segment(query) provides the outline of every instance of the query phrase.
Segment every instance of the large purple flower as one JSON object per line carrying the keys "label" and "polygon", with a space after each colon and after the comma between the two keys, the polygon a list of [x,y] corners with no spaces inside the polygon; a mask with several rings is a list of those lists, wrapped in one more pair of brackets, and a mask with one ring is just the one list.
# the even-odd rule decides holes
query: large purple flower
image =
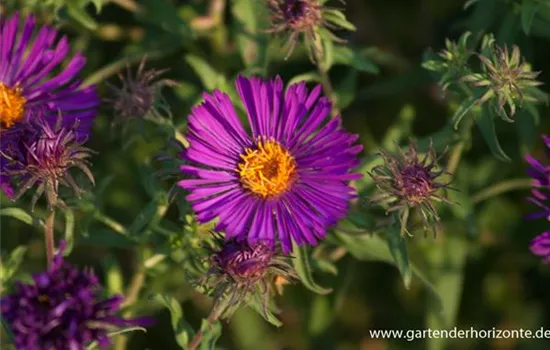
{"label": "large purple flower", "polygon": [[292,240],[299,245],[309,244],[314,245],[325,237],[327,228],[335,223],[346,214],[350,200],[355,196],[354,188],[349,186],[348,181],[362,177],[350,170],[359,164],[357,155],[362,149],[362,145],[354,145],[359,136],[347,132],[342,128],[340,118],[330,119],[331,104],[326,97],[320,97],[322,87],[318,86],[309,92],[304,82],[291,85],[284,94],[282,81],[279,77],[270,81],[254,78],[239,77],[236,83],[237,89],[246,110],[251,130],[251,137],[245,130],[229,97],[220,91],[204,95],[204,102],[193,108],[189,117],[188,132],[189,147],[182,155],[189,164],[183,165],[180,170],[194,178],[180,181],[178,185],[190,191],[188,198],[200,222],[206,222],[218,217],[217,229],[226,232],[226,238],[246,238],[251,246],[260,242],[273,247],[278,239],[285,253],[292,251]]}
{"label": "large purple flower", "polygon": [[[0,146],[4,149],[7,142],[11,142],[23,134],[22,126],[29,120],[41,115],[53,125],[60,114],[63,118],[63,123],[67,125],[78,125],[77,137],[81,140],[87,138],[93,118],[96,114],[99,99],[93,86],[81,88],[81,82],[77,76],[87,61],[82,54],[76,53],[65,66],[61,65],[69,53],[69,46],[67,37],[58,38],[58,33],[56,29],[45,25],[41,27],[33,38],[36,21],[33,16],[28,16],[22,25],[17,13],[7,18],[0,18],[0,129],[1,137]],[[9,181],[9,177],[3,172],[7,160],[0,156],[0,185],[3,192],[10,197],[14,195]]]}
{"label": "large purple flower", "polygon": [[150,324],[152,320],[147,318],[128,320],[116,316],[123,298],[119,295],[106,299],[101,298],[101,289],[97,278],[93,272],[89,270],[80,271],[64,261],[62,254],[65,246],[62,242],[60,251],[56,256],[47,271],[33,276],[33,283],[29,284],[17,282],[14,293],[3,297],[0,302],[2,317],[7,321],[13,334],[15,348],[28,350],[33,349],[62,349],[78,350],[83,349],[90,343],[95,341],[103,348],[107,347],[110,343],[108,336],[109,331],[131,325],[137,325],[144,326]]}
{"label": "large purple flower", "polygon": [[[540,210],[528,216],[529,219],[539,219],[543,218],[550,222],[550,165],[544,165],[530,155],[526,155],[526,159],[530,166],[527,171],[529,175],[533,178],[532,196],[528,198],[528,200],[538,206]],[[545,232],[533,240],[531,244],[531,249],[534,254],[544,257],[545,261],[550,262],[550,232]],[[543,135],[543,139],[549,151],[550,151],[550,137]]]}

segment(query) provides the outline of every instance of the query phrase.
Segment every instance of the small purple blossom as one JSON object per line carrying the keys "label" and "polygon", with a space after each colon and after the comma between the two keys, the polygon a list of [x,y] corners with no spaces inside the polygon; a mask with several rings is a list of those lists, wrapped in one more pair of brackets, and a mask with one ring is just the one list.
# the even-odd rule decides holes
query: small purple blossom
{"label": "small purple blossom", "polygon": [[199,222],[204,223],[218,217],[217,231],[225,231],[227,239],[248,240],[249,245],[264,244],[273,248],[278,240],[286,254],[291,251],[293,241],[300,245],[314,245],[325,237],[327,228],[336,224],[339,219],[345,216],[351,199],[355,197],[355,189],[349,185],[349,181],[363,177],[351,170],[359,164],[357,155],[363,148],[355,143],[359,137],[342,129],[340,117],[330,119],[331,104],[326,97],[321,97],[321,86],[309,92],[304,82],[292,85],[284,92],[282,79],[268,80],[240,77],[236,80],[237,89],[246,109],[252,135],[246,132],[228,95],[216,90],[212,95],[204,93],[204,102],[193,108],[189,119],[187,136],[190,146],[181,154],[187,163],[180,170],[192,178],[179,181],[178,185],[190,192],[187,198],[195,211]]}
{"label": "small purple blossom", "polygon": [[63,260],[64,243],[62,243],[59,251],[48,270],[33,276],[33,283],[27,284],[16,282],[14,293],[3,297],[0,302],[2,316],[9,326],[14,337],[14,344],[17,349],[25,350],[32,349],[41,350],[60,349],[81,350],[94,341],[103,348],[109,347],[110,342],[108,332],[127,326],[146,326],[152,322],[149,318],[129,320],[117,316],[123,297],[115,296],[105,299],[101,298],[101,289],[98,279],[91,270],[79,270]]}
{"label": "small purple blossom", "polygon": [[407,153],[401,149],[394,155],[382,149],[380,154],[384,161],[383,165],[375,166],[369,173],[378,188],[379,192],[371,198],[372,202],[383,206],[387,209],[387,213],[396,213],[398,217],[403,232],[409,232],[406,228],[410,210],[415,208],[419,210],[425,229],[431,227],[435,231],[435,225],[440,219],[432,201],[453,204],[444,196],[438,193],[441,189],[449,188],[449,182],[440,182],[438,178],[446,172],[438,166],[438,162],[441,157],[437,156],[432,144],[423,158],[419,157],[415,143],[411,141]]}
{"label": "small purple blossom", "polygon": [[[79,140],[87,139],[100,101],[93,86],[82,87],[78,76],[87,61],[82,54],[76,53],[66,64],[62,64],[70,51],[67,36],[59,37],[56,28],[45,25],[35,32],[36,21],[34,16],[28,15],[24,21],[20,21],[20,17],[17,13],[12,16],[0,18],[0,135],[0,149],[5,150],[7,144],[17,142],[17,138],[22,137],[26,123],[38,117],[43,118],[52,126],[56,124],[60,114],[63,118],[63,126],[71,126],[78,125],[75,136]],[[5,167],[8,163],[4,156],[0,156],[0,187],[7,197],[12,197],[16,194],[11,185],[10,177],[5,173]]]}
{"label": "small purple blossom", "polygon": [[42,194],[45,193],[50,208],[57,205],[64,206],[63,200],[57,196],[60,184],[70,188],[79,196],[83,191],[77,184],[71,173],[72,168],[77,168],[84,173],[93,184],[94,179],[89,167],[88,159],[93,152],[81,144],[86,140],[78,138],[78,126],[72,127],[64,126],[61,116],[56,125],[52,126],[44,118],[34,118],[17,129],[23,134],[17,137],[10,138],[5,144],[1,154],[5,162],[0,173],[11,179],[17,190],[13,195],[13,200],[16,200],[31,188],[37,186],[32,202],[33,206]]}

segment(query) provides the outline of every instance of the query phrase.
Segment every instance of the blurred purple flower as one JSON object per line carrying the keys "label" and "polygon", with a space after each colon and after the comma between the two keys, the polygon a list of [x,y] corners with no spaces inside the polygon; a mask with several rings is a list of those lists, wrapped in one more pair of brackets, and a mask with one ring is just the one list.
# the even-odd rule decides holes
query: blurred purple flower
{"label": "blurred purple flower", "polygon": [[[530,215],[528,219],[536,219],[545,218],[550,221],[550,207],[548,201],[550,198],[550,165],[543,166],[537,159],[527,154],[525,157],[530,166],[527,170],[527,172],[533,179],[532,197],[528,198],[529,201],[540,207],[542,211]],[[543,135],[543,140],[550,151],[550,137]]]}
{"label": "blurred purple flower", "polygon": [[[539,219],[543,218],[550,222],[550,165],[542,165],[537,159],[527,154],[525,157],[530,166],[527,170],[527,173],[532,177],[533,181],[532,196],[528,198],[528,201],[538,206],[540,210],[532,214],[528,215],[527,219]],[[550,232],[545,232],[534,239],[531,244],[531,251],[536,255],[542,256],[546,262],[550,262]],[[542,137],[549,152],[550,150],[550,137],[543,135]]]}
{"label": "blurred purple flower", "polygon": [[369,173],[380,192],[371,198],[372,203],[387,206],[387,213],[397,213],[401,227],[401,232],[408,232],[407,225],[410,209],[415,208],[419,209],[425,230],[430,227],[435,231],[434,224],[441,220],[433,203],[434,201],[452,204],[445,196],[438,193],[441,189],[447,189],[450,182],[441,182],[438,178],[444,174],[445,170],[438,167],[438,161],[442,156],[438,157],[431,143],[425,156],[420,160],[415,143],[411,142],[406,153],[400,149],[398,153],[394,155],[384,150],[379,151],[385,164],[376,166]]}
{"label": "blurred purple flower", "polygon": [[340,118],[330,119],[331,104],[326,97],[320,97],[321,89],[319,85],[309,93],[305,82],[292,85],[283,94],[283,82],[279,77],[270,81],[254,78],[239,77],[236,83],[238,92],[244,104],[252,132],[250,137],[242,125],[230,99],[227,95],[219,91],[204,95],[205,101],[193,109],[189,117],[188,138],[190,145],[183,153],[183,157],[189,164],[181,166],[181,170],[194,178],[179,181],[179,185],[190,192],[187,197],[196,213],[199,221],[205,223],[219,216],[217,231],[226,231],[226,239],[247,239],[250,245],[261,243],[273,248],[278,239],[285,253],[292,251],[292,240],[299,245],[314,245],[326,236],[326,230],[346,214],[351,199],[355,197],[355,189],[348,184],[350,180],[358,179],[362,176],[350,171],[360,163],[356,155],[362,150],[362,145],[355,145],[358,136],[347,132],[342,128]]}
{"label": "blurred purple flower", "polygon": [[530,248],[533,254],[542,257],[545,262],[550,263],[550,231],[543,233],[536,237],[532,240]]}
{"label": "blurred purple flower", "polygon": [[2,316],[9,325],[14,337],[14,344],[17,349],[34,349],[39,350],[60,349],[81,350],[94,341],[103,348],[109,347],[110,341],[107,332],[127,326],[145,326],[151,324],[152,320],[148,318],[129,320],[116,316],[123,298],[116,296],[105,299],[101,299],[101,288],[97,278],[93,272],[89,270],[80,271],[63,260],[63,251],[65,247],[64,241],[60,246],[60,250],[48,270],[33,276],[33,283],[27,284],[16,282],[14,293],[3,297],[0,302]]}
{"label": "blurred purple flower", "polygon": [[50,208],[57,205],[64,206],[63,200],[58,197],[59,184],[70,188],[79,196],[83,191],[76,183],[70,171],[75,167],[81,170],[93,184],[94,178],[88,166],[90,165],[88,159],[93,152],[82,145],[85,139],[78,139],[78,131],[76,127],[63,126],[63,119],[59,117],[57,124],[52,127],[48,122],[41,118],[36,118],[25,123],[20,129],[23,133],[18,137],[10,138],[4,145],[1,155],[6,160],[1,172],[9,177],[17,190],[13,195],[13,200],[16,200],[32,187],[36,186],[36,191],[32,200],[32,207],[44,192]]}
{"label": "blurred purple flower", "polygon": [[[63,125],[78,125],[75,136],[80,140],[86,139],[100,101],[93,86],[80,88],[81,81],[76,77],[87,61],[82,54],[76,53],[66,65],[60,67],[69,53],[68,39],[64,36],[59,39],[57,30],[44,24],[33,37],[36,19],[31,14],[21,25],[18,12],[12,16],[0,18],[0,116],[1,150],[5,149],[6,145],[23,134],[23,124],[39,116],[45,118],[51,126],[56,123],[59,115],[63,116]],[[3,171],[7,162],[4,157],[0,157],[0,187],[9,198],[15,194],[9,182],[9,178]],[[49,78],[49,74],[59,68],[59,73]]]}

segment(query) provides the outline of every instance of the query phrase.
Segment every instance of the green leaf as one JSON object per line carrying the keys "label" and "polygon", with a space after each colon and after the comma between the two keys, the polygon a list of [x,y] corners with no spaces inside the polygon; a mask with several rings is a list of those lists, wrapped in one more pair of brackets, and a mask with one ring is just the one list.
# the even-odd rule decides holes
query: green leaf
{"label": "green leaf", "polygon": [[511,160],[503,150],[499,142],[496,132],[495,128],[494,119],[492,115],[489,111],[486,105],[482,107],[482,112],[480,116],[476,120],[478,126],[485,140],[494,156],[501,160],[506,162],[510,162]]}
{"label": "green leaf", "polygon": [[334,64],[339,64],[348,65],[360,71],[373,74],[378,74],[379,70],[378,66],[371,60],[363,54],[360,53],[346,46],[336,46],[333,51],[334,59]]}
{"label": "green leaf", "polygon": [[157,200],[154,199],[148,203],[136,217],[130,226],[128,231],[138,234],[142,232],[148,225],[156,215],[158,205]]}
{"label": "green leaf", "polygon": [[455,129],[458,129],[458,126],[464,117],[471,111],[473,107],[477,105],[476,103],[477,99],[475,95],[464,100],[459,106],[455,112],[451,119],[451,121]]}
{"label": "green leaf", "polygon": [[343,109],[350,105],[354,100],[357,89],[357,73],[355,69],[351,69],[345,77],[343,81],[336,87],[337,98],[338,108]]}
{"label": "green leaf", "polygon": [[213,323],[207,322],[209,320],[203,319],[201,326],[201,331],[203,335],[199,349],[204,350],[214,350],[216,342],[221,335],[222,329],[221,323],[218,320]]}
{"label": "green leaf", "polygon": [[521,20],[522,28],[525,34],[529,35],[534,18],[538,10],[539,6],[538,2],[532,1],[523,1],[521,8]]}
{"label": "green leaf", "polygon": [[225,79],[222,75],[209,65],[207,61],[200,57],[190,54],[185,57],[186,62],[191,66],[194,71],[201,80],[202,84],[210,91],[214,90],[221,84],[225,84]]}
{"label": "green leaf", "polygon": [[174,6],[170,0],[143,0],[144,11],[139,16],[142,20],[153,23],[168,32],[173,33],[182,39],[188,40],[193,38],[194,34],[188,24],[179,15],[178,9]]}
{"label": "green leaf", "polygon": [[340,10],[336,9],[325,9],[323,12],[323,18],[324,20],[344,29],[351,31],[356,31],[356,29],[355,25],[348,21],[345,16]]}
{"label": "green leaf", "polygon": [[[171,323],[176,336],[176,340],[182,349],[186,349],[188,345],[190,339],[194,336],[194,332],[190,325],[184,320],[183,316],[183,312],[181,307],[179,303],[175,298],[162,295],[158,294],[153,296],[153,300],[157,301],[167,307],[170,313],[171,317]],[[213,333],[209,336],[211,337],[215,336],[215,333]],[[204,320],[203,325],[204,327]]]}
{"label": "green leaf", "polygon": [[305,82],[317,82],[317,83],[321,81],[321,77],[320,77],[318,72],[317,71],[313,71],[311,72],[305,73],[294,76],[288,83],[288,86],[297,83],[304,81]]}
{"label": "green leaf", "polygon": [[[374,261],[381,261],[396,265],[395,261],[388,245],[383,239],[376,235],[370,234],[350,235],[339,232],[335,232],[335,237],[341,245],[345,247],[352,256],[359,260]],[[425,276],[414,264],[410,264],[410,268],[414,276],[421,280],[428,292],[430,297],[429,300],[433,303],[436,314],[443,314],[443,302],[439,294],[432,283]]]}
{"label": "green leaf", "polygon": [[[237,21],[237,41],[243,61],[247,67],[252,67],[257,66],[264,67],[267,63],[268,56],[267,53],[268,43],[266,39],[262,37],[257,33],[266,27],[262,24],[261,17],[258,13],[262,11],[262,8],[257,1],[251,0],[234,0],[232,3],[232,12]],[[263,21],[264,24],[268,22]]]}
{"label": "green leaf", "polygon": [[[115,331],[113,331],[108,333],[109,338],[112,338],[117,336],[123,334],[136,331],[141,331],[145,333],[148,331],[145,328],[136,326],[132,326],[134,327],[130,327]],[[99,349],[97,342],[92,343],[86,347],[86,350],[92,350]]]}
{"label": "green leaf", "polygon": [[74,244],[74,214],[72,210],[73,209],[67,208],[69,209],[64,210],[65,222],[65,226],[64,239],[66,243],[66,247],[64,252],[64,256],[68,256],[72,251]]}
{"label": "green leaf", "polygon": [[535,141],[537,140],[538,131],[537,129],[539,117],[538,111],[534,105],[530,104],[526,104],[518,113],[516,120],[517,129],[519,138],[520,148],[522,154],[526,154],[531,151]]}
{"label": "green leaf", "polygon": [[12,276],[16,273],[21,263],[28,248],[25,246],[19,246],[13,250],[9,255],[6,262],[2,262],[0,266],[0,280],[3,285],[10,280]]}
{"label": "green leaf", "polygon": [[22,209],[15,207],[10,207],[6,208],[0,209],[0,216],[9,216],[29,225],[33,225],[34,224],[34,220],[32,216]]}
{"label": "green leaf", "polygon": [[97,29],[97,24],[93,18],[87,13],[85,7],[79,4],[72,3],[68,3],[67,8],[68,14],[74,19],[85,27],[90,30],[94,30]]}
{"label": "green leaf", "polygon": [[307,252],[305,247],[294,244],[294,256],[293,263],[297,273],[305,287],[316,293],[321,294],[328,294],[332,292],[332,289],[328,288],[324,288],[318,285],[313,279],[311,268],[310,258]]}
{"label": "green leaf", "polygon": [[410,268],[407,247],[407,242],[405,238],[401,233],[399,229],[392,228],[387,231],[386,236],[390,252],[394,260],[395,264],[399,270],[403,279],[404,284],[407,289],[409,289],[412,277],[412,273]]}
{"label": "green leaf", "polygon": [[95,229],[90,235],[82,237],[82,244],[96,245],[100,246],[109,247],[130,248],[135,247],[137,243],[134,239],[127,236],[122,235],[113,231],[109,229]]}

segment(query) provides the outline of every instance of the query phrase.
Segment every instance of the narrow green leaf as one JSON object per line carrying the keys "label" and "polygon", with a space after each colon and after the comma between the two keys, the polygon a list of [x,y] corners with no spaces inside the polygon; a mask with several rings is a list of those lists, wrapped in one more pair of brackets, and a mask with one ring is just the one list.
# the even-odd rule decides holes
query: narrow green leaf
{"label": "narrow green leaf", "polygon": [[200,79],[204,86],[210,91],[214,90],[224,79],[225,81],[224,77],[208,64],[208,62],[201,57],[189,54],[185,58],[186,62],[189,64]]}
{"label": "narrow green leaf", "polygon": [[70,3],[67,6],[67,11],[70,16],[89,30],[93,30],[97,29],[97,24],[91,16],[86,12],[85,8],[78,4],[74,4]]}
{"label": "narrow green leaf", "polygon": [[266,65],[268,57],[267,53],[268,43],[266,39],[259,35],[259,32],[265,29],[266,21],[261,21],[260,13],[263,7],[255,0],[234,0],[232,3],[232,12],[237,21],[237,41],[242,59],[247,67],[262,67]]}
{"label": "narrow green leaf", "polygon": [[390,252],[394,260],[395,264],[399,270],[403,279],[404,284],[407,289],[409,289],[412,277],[412,272],[410,268],[407,247],[407,241],[402,235],[399,229],[392,228],[387,231],[386,236]]}
{"label": "narrow green leaf", "polygon": [[193,39],[194,34],[189,26],[187,21],[185,21],[180,17],[178,9],[174,6],[170,0],[144,0],[142,3],[144,7],[144,11],[138,15],[142,20],[152,23],[165,30],[168,32],[176,34],[183,39]]}
{"label": "narrow green leaf", "polygon": [[156,200],[154,199],[147,204],[144,208],[136,217],[130,226],[128,231],[138,234],[142,232],[144,228],[146,228],[155,216],[157,211],[158,204]]}
{"label": "narrow green leaf", "polygon": [[338,108],[343,109],[350,105],[353,101],[355,97],[357,90],[357,71],[354,69],[350,69],[346,75],[344,79],[336,88]]}
{"label": "narrow green leaf", "polygon": [[370,59],[366,55],[356,51],[348,47],[344,46],[336,46],[333,51],[334,59],[334,64],[339,64],[348,65],[360,71],[373,74],[378,74],[379,70],[378,66]]}
{"label": "narrow green leaf", "polygon": [[492,115],[489,111],[487,106],[483,106],[481,115],[476,119],[477,124],[486,142],[494,156],[503,161],[507,162],[512,161],[503,150],[499,142],[496,132],[495,128],[494,119]]}
{"label": "narrow green leaf", "polygon": [[308,82],[319,82],[322,80],[321,79],[318,72],[317,71],[313,71],[311,72],[305,73],[294,76],[288,83],[289,86],[296,83],[303,82],[301,81]]}
{"label": "narrow green leaf", "polygon": [[525,34],[529,35],[534,18],[538,10],[539,6],[538,2],[532,1],[523,1],[521,8],[521,20],[522,28]]}
{"label": "narrow green leaf", "polygon": [[[145,333],[148,331],[146,329],[142,327],[134,326],[135,327],[130,327],[108,333],[109,338],[113,339],[112,338],[122,334],[128,333],[136,331],[141,331]],[[86,350],[92,350],[99,349],[99,344],[98,346],[97,342],[92,343],[86,347]]]}
{"label": "narrow green leaf", "polygon": [[520,149],[522,154],[526,154],[529,153],[534,145],[534,143],[537,139],[538,129],[537,131],[538,121],[538,112],[536,108],[532,104],[528,104],[518,112],[516,120],[519,139]]}
{"label": "narrow green leaf", "polygon": [[336,9],[325,9],[323,12],[323,19],[337,26],[350,31],[356,31],[356,29],[355,25],[347,20],[345,16],[340,10]]}
{"label": "narrow green leaf", "polygon": [[[182,349],[186,349],[188,345],[189,341],[194,334],[194,332],[190,325],[184,320],[183,313],[182,309],[179,303],[175,298],[157,294],[152,299],[166,306],[170,312],[171,318],[171,323],[176,336],[176,340]],[[215,334],[213,332],[212,338]],[[204,320],[203,325],[204,327]]]}
{"label": "narrow green leaf", "polygon": [[328,294],[332,292],[332,289],[328,288],[324,288],[318,285],[313,279],[311,268],[311,264],[309,260],[309,256],[307,252],[305,247],[294,244],[294,256],[293,263],[297,273],[301,280],[304,285],[305,286],[312,291],[319,294]]}
{"label": "narrow green leaf", "polygon": [[74,215],[73,210],[69,208],[64,211],[65,221],[65,226],[64,239],[66,243],[66,248],[64,252],[64,256],[68,256],[72,251],[74,244]]}
{"label": "narrow green leaf", "polygon": [[10,280],[12,276],[16,273],[21,263],[28,248],[25,246],[19,246],[13,250],[9,255],[6,261],[0,265],[0,281],[4,284]]}
{"label": "narrow green leaf", "polygon": [[32,216],[22,209],[14,207],[10,207],[6,208],[0,209],[0,216],[8,216],[12,217],[29,225],[33,225],[34,221]]}
{"label": "narrow green leaf", "polygon": [[466,99],[461,103],[455,112],[451,119],[451,121],[455,129],[458,129],[458,126],[461,121],[466,115],[476,104],[477,99],[475,96]]}

